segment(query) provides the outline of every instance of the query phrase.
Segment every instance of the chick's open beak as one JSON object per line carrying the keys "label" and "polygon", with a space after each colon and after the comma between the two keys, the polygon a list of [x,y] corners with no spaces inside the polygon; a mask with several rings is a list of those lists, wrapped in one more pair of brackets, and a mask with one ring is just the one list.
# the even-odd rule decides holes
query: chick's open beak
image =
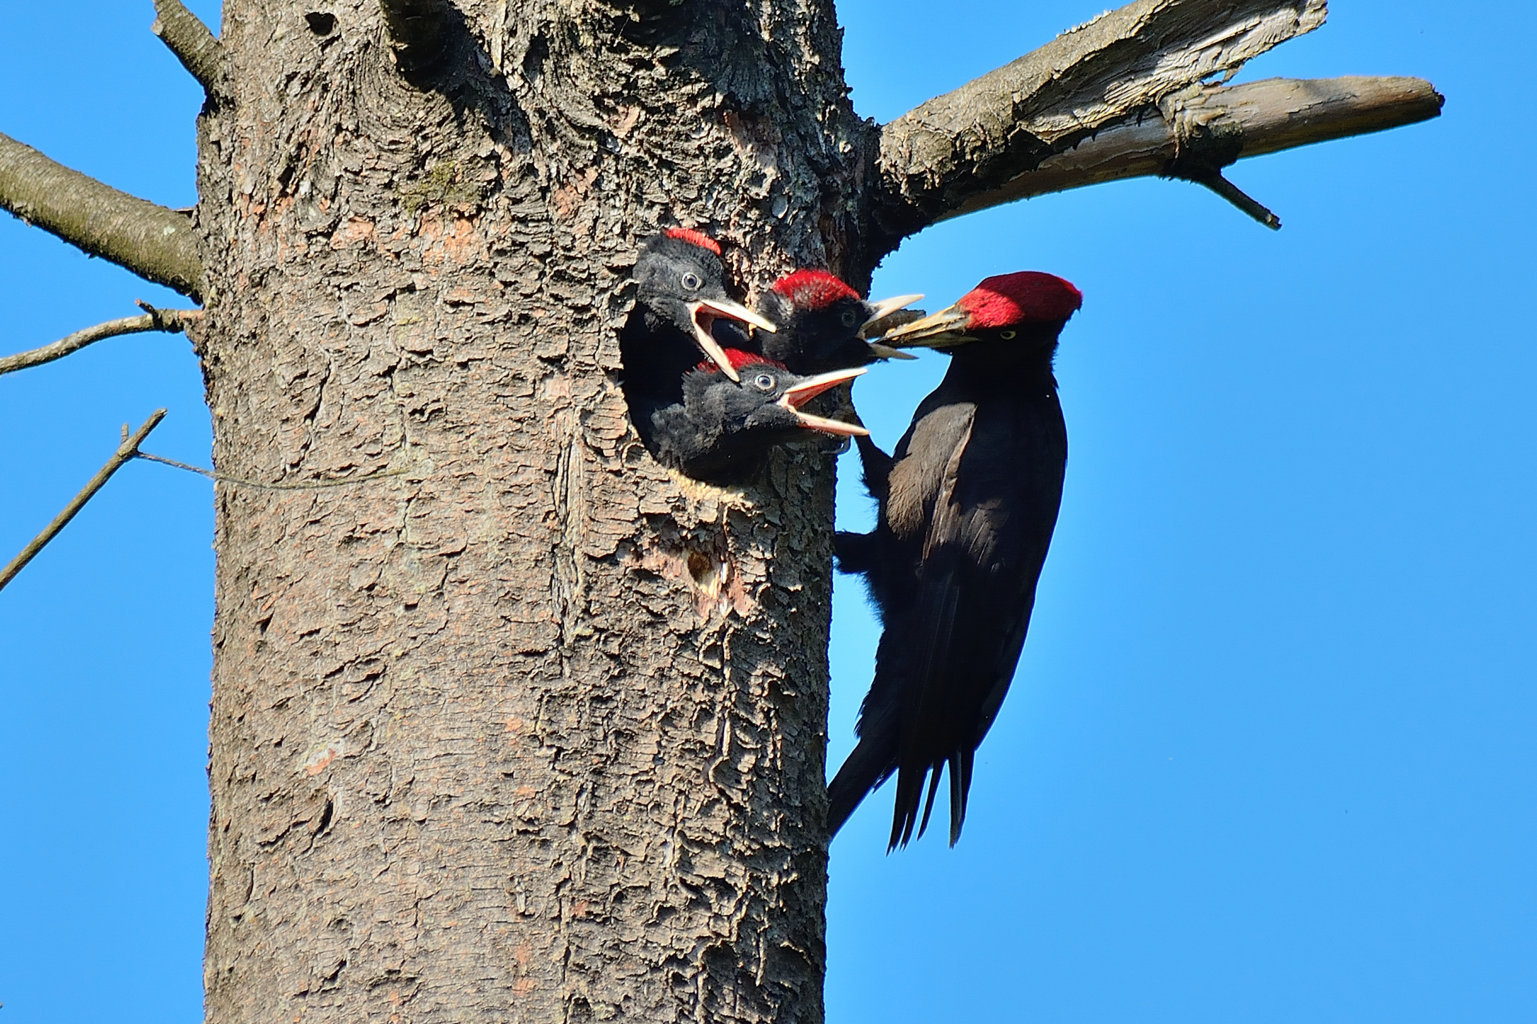
{"label": "chick's open beak", "polygon": [[711,333],[711,327],[716,319],[724,318],[746,323],[770,333],[776,332],[776,327],[772,322],[741,304],[728,299],[702,299],[688,304],[694,327],[695,339],[700,348],[721,370],[732,381],[740,381],[740,375],[730,362],[721,346],[715,341]]}
{"label": "chick's open beak", "polygon": [[812,399],[838,385],[849,381],[867,372],[865,367],[856,367],[808,377],[787,389],[777,404],[793,414],[801,427],[841,436],[867,436],[869,431],[860,425],[818,416],[805,412],[801,407]]}

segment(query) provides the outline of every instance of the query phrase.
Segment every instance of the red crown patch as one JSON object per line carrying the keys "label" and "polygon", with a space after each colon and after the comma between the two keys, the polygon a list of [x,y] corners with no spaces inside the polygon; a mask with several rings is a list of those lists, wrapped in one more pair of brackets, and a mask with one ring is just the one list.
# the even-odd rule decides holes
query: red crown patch
{"label": "red crown patch", "polygon": [[719,256],[723,253],[721,247],[714,239],[700,231],[679,227],[667,228],[664,233],[666,237],[682,241],[708,250]]}
{"label": "red crown patch", "polygon": [[1048,323],[1066,319],[1082,306],[1082,294],[1075,286],[1063,279],[1044,272],[1025,271],[986,278],[956,303],[970,315],[968,327],[975,329],[1004,327],[1029,323]]}
{"label": "red crown patch", "polygon": [[[762,365],[781,370],[785,369],[783,364],[768,358],[761,354],[730,348],[722,349],[728,361],[734,369],[741,370],[748,366]],[[700,361],[696,368],[703,371],[719,371],[718,365],[710,360]]]}
{"label": "red crown patch", "polygon": [[860,299],[858,293],[844,282],[826,270],[805,269],[795,271],[776,280],[770,288],[785,298],[794,306],[800,309],[820,309],[842,299]]}

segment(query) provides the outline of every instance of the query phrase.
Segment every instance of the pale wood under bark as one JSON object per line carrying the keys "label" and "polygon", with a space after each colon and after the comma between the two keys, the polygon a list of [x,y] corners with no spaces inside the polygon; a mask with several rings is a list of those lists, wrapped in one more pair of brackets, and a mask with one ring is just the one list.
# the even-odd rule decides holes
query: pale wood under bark
{"label": "pale wood under bark", "polygon": [[1167,95],[1218,75],[1231,74],[1251,58],[1324,23],[1326,0],[1139,0],[1063,33],[1046,45],[955,90],[928,101],[884,126],[881,135],[879,165],[881,189],[873,216],[886,246],[961,208],[975,196],[997,190],[1008,181],[1105,126],[1153,109]]}
{"label": "pale wood under bark", "polygon": [[1342,77],[1316,80],[1270,79],[1233,86],[1197,86],[1164,98],[1156,112],[1133,117],[1108,126],[1064,152],[1049,156],[1031,169],[994,188],[972,194],[940,217],[945,219],[1019,199],[1120,179],[1171,174],[1176,159],[1193,155],[1220,167],[1235,160],[1332,139],[1389,129],[1438,116],[1444,99],[1428,81],[1404,77]]}
{"label": "pale wood under bark", "polygon": [[57,162],[6,135],[0,134],[0,207],[86,251],[121,266],[142,277],[198,299],[202,290],[202,270],[190,217],[120,191]]}

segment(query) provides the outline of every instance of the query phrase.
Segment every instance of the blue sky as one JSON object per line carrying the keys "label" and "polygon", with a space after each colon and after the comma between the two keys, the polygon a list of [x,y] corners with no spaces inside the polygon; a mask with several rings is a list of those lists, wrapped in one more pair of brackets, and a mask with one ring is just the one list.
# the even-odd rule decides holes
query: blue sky
{"label": "blue sky", "polygon": [[[1537,14],[1526,4],[1336,0],[1327,26],[1252,63],[1242,77],[1419,74],[1449,97],[1444,117],[1428,124],[1247,161],[1230,175],[1284,219],[1272,234],[1194,185],[1156,181],[1109,184],[973,215],[912,238],[876,274],[877,293],[923,291],[945,303],[988,274],[1027,267],[1065,275],[1086,293],[1057,361],[1072,447],[1063,510],[1018,677],[978,760],[967,831],[953,851],[937,833],[888,858],[889,790],[870,797],[832,847],[827,998],[830,1021],[1265,1022],[1520,1020],[1537,1008],[1537,629],[1533,392],[1531,134],[1509,120],[1525,90]],[[207,811],[204,771],[212,584],[210,487],[198,478],[141,462],[129,466],[0,598],[0,996],[9,1021],[188,1021],[199,1015]],[[124,189],[172,206],[191,205],[195,88],[151,34],[149,1],[64,0],[7,11],[0,69],[0,130]],[[206,465],[209,429],[196,362],[179,335],[116,338],[52,366],[0,379],[0,562],[44,524],[115,447],[119,425],[170,408],[148,449]],[[844,1],[845,61],[860,113],[883,120],[1015,56],[1101,9],[1075,2],[958,3],[945,21],[928,5]],[[19,351],[173,296],[0,216],[0,270],[11,294],[0,351]],[[842,581],[835,601],[832,762],[848,750],[876,639],[858,582]],[[874,371],[857,389],[865,419],[889,447],[945,363],[930,357]],[[845,464],[839,522],[858,528],[871,513]]]}

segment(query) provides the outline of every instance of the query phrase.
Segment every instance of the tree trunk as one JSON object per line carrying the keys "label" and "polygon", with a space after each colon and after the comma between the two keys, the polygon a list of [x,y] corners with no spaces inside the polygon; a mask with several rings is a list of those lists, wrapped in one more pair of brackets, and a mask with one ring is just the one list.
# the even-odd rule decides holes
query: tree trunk
{"label": "tree trunk", "polygon": [[331,1020],[820,1022],[826,869],[824,772],[833,468],[825,451],[776,451],[764,478],[742,488],[712,488],[662,471],[637,440],[620,390],[618,333],[634,301],[628,275],[640,238],[677,223],[714,233],[738,282],[755,290],[791,266],[828,267],[858,287],[901,238],[939,219],[1054,189],[1154,172],[1199,181],[1271,225],[1279,221],[1221,174],[1241,156],[1435,117],[1442,97],[1419,79],[1344,79],[1223,86],[1209,80],[1323,21],[1324,0],[1136,0],[881,127],[857,118],[848,103],[831,0],[586,0],[227,0],[218,40],[175,0],[156,0],[156,30],[208,92],[199,127],[199,202],[192,216],[126,196],[0,134],[0,205],[83,248],[204,301],[204,313],[151,310],[0,361],[0,374],[40,364],[115,333],[186,329],[203,360],[218,468],[207,988],[210,1023]]}
{"label": "tree trunk", "polygon": [[223,35],[229,100],[213,99],[201,122],[199,222],[206,264],[206,324],[199,332],[221,474],[285,485],[377,474],[352,486],[275,490],[223,483],[218,491],[207,1012],[216,1023],[315,1019],[820,1021],[825,860],[823,799],[832,470],[826,455],[778,456],[762,486],[723,491],[668,476],[638,446],[617,383],[617,332],[631,304],[625,277],[640,237],[679,220],[715,232],[740,280],[758,282],[796,262],[843,265],[854,172],[867,164],[871,134],[846,101],[830,3],[776,0],[759,6],[465,2],[447,24],[443,60],[396,75],[377,0],[316,6],[284,0],[226,0]]}

